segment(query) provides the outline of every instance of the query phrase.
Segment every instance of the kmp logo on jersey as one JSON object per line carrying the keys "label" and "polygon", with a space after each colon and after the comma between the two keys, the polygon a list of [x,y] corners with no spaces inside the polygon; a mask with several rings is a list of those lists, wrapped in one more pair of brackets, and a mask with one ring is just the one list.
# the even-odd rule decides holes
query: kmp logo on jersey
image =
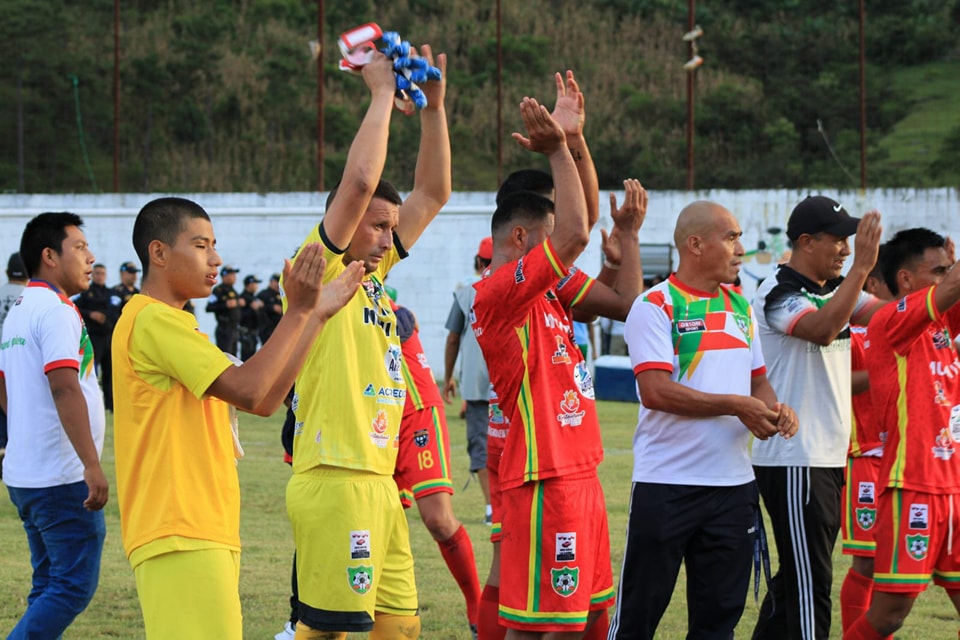
{"label": "kmp logo on jersey", "polygon": [[556,417],[561,426],[569,426],[573,427],[580,426],[585,415],[585,411],[580,410],[580,400],[577,392],[571,389],[564,392],[564,398],[560,404],[560,412]]}
{"label": "kmp logo on jersey", "polygon": [[386,370],[390,378],[396,382],[403,382],[402,363],[402,355],[400,347],[390,344],[384,358],[384,362]]}
{"label": "kmp logo on jersey", "polygon": [[579,567],[563,567],[559,569],[551,569],[551,584],[555,592],[562,597],[568,597],[572,595],[576,592],[579,581]]}
{"label": "kmp logo on jersey", "polygon": [[361,565],[356,567],[347,567],[348,580],[352,590],[359,595],[366,595],[372,587],[374,571],[372,566]]}

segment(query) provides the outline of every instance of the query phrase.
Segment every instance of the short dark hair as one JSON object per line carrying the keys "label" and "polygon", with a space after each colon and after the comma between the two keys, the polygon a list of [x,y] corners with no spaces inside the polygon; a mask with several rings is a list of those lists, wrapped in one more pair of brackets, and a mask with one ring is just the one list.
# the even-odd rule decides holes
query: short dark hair
{"label": "short dark hair", "polygon": [[39,271],[43,249],[52,248],[58,255],[62,255],[62,245],[67,236],[66,228],[70,226],[82,227],[83,223],[81,218],[76,214],[68,212],[46,212],[38,215],[28,222],[21,237],[20,248],[20,255],[26,269],[28,276],[32,277]]}
{"label": "short dark hair", "polygon": [[135,221],[132,238],[135,251],[143,267],[144,278],[147,275],[150,263],[148,246],[152,241],[158,240],[168,245],[173,245],[188,219],[200,218],[210,221],[209,215],[199,204],[187,199],[176,197],[164,197],[150,201],[140,210]]}
{"label": "short dark hair", "polygon": [[[391,183],[381,178],[378,183],[377,187],[372,197],[385,200],[399,206],[403,204],[403,200],[398,191]],[[325,209],[329,209],[338,191],[341,181],[338,181],[336,185],[331,189],[326,200]]]}
{"label": "short dark hair", "polygon": [[891,293],[895,296],[899,295],[896,276],[899,270],[903,268],[912,268],[916,262],[920,260],[927,249],[935,249],[944,247],[946,241],[943,236],[931,230],[924,228],[911,228],[899,232],[883,246],[881,254],[881,271],[885,282]]}
{"label": "short dark hair", "polygon": [[502,200],[512,194],[523,191],[533,192],[549,199],[554,189],[554,182],[551,174],[537,169],[524,169],[510,173],[499,187],[496,197],[496,203],[499,207]]}
{"label": "short dark hair", "polygon": [[521,191],[505,197],[494,212],[491,225],[492,236],[496,239],[500,231],[515,224],[519,224],[528,227],[543,223],[554,210],[554,203],[549,199],[536,193],[525,191]]}

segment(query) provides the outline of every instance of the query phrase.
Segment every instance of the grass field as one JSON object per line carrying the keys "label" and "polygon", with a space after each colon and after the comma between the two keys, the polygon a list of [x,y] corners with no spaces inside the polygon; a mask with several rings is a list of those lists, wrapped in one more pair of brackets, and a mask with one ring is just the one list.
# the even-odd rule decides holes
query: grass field
{"label": "grass field", "polygon": [[[245,639],[271,640],[288,615],[290,561],[293,548],[291,532],[284,506],[285,484],[291,472],[282,461],[279,434],[283,416],[279,413],[268,420],[249,416],[241,417],[241,435],[247,455],[239,467],[243,494],[241,530],[243,545],[240,591],[244,610]],[[91,640],[113,638],[136,640],[144,637],[132,572],[121,548],[115,490],[105,512],[108,530],[99,590],[90,606],[64,635],[65,640]],[[421,602],[422,638],[449,640],[469,638],[461,595],[415,510],[408,512]],[[636,414],[635,404],[600,402],[599,409],[607,456],[599,472],[606,491],[615,579],[619,572],[623,548],[632,462],[631,440]],[[25,538],[17,514],[7,498],[0,499],[0,634],[6,635],[24,609],[29,586],[30,567]],[[484,502],[476,482],[461,491],[467,476],[464,422],[454,415],[449,420],[454,478],[458,491],[454,498],[455,511],[473,538],[482,583],[490,561],[489,529],[481,523]],[[943,591],[931,587],[919,599],[898,638],[935,639],[957,637],[958,619]],[[670,639],[686,636],[685,602],[682,578],[659,630],[659,637]],[[836,551],[835,561],[833,637],[840,638],[838,597],[840,584],[850,562]],[[758,614],[751,593],[737,635],[748,637]],[[108,478],[113,478],[113,458],[109,424],[104,459]]]}

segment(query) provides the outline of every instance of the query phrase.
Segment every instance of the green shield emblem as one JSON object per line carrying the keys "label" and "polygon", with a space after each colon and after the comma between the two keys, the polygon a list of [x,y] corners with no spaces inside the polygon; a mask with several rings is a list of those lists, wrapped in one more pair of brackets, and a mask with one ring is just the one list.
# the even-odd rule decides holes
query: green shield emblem
{"label": "green shield emblem", "polygon": [[578,585],[579,568],[573,567],[564,567],[560,569],[551,569],[551,582],[554,590],[559,596],[568,597],[572,595],[576,592]]}
{"label": "green shield emblem", "polygon": [[372,587],[373,577],[373,567],[362,565],[354,568],[348,567],[347,570],[349,583],[352,590],[359,595],[366,595]]}
{"label": "green shield emblem", "polygon": [[915,535],[906,535],[905,538],[907,550],[908,554],[915,560],[922,560],[927,556],[928,548],[929,536],[920,534]]}
{"label": "green shield emblem", "polygon": [[862,529],[867,530],[871,529],[875,525],[876,510],[871,508],[856,508],[856,514],[857,522]]}

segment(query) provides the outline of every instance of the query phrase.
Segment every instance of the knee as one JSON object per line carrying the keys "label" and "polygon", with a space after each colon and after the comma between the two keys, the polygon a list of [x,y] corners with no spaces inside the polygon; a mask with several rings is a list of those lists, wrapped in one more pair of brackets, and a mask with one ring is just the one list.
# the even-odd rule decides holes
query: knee
{"label": "knee", "polygon": [[434,539],[438,541],[443,542],[451,538],[462,525],[455,517],[452,512],[445,510],[437,510],[422,514],[424,524]]}
{"label": "knee", "polygon": [[902,627],[907,616],[912,608],[913,600],[909,598],[904,598],[895,602],[888,602],[883,606],[876,606],[876,601],[872,604],[870,609],[867,614],[867,620],[880,635],[885,636],[890,636]]}

